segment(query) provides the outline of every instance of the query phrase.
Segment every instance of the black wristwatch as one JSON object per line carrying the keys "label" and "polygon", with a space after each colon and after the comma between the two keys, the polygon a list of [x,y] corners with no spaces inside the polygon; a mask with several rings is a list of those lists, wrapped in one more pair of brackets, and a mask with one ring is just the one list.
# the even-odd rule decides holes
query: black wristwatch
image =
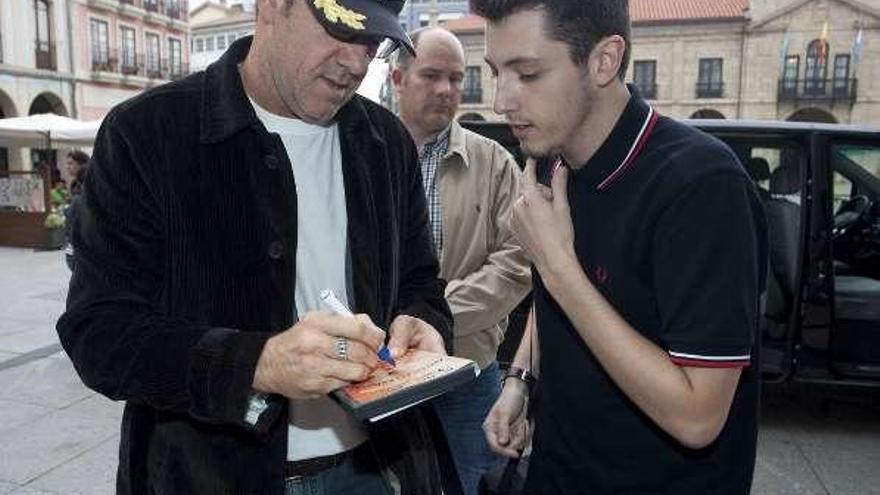
{"label": "black wristwatch", "polygon": [[521,381],[527,386],[527,391],[531,392],[536,382],[534,375],[528,369],[511,366],[506,372],[504,376],[504,380],[511,379],[516,379]]}

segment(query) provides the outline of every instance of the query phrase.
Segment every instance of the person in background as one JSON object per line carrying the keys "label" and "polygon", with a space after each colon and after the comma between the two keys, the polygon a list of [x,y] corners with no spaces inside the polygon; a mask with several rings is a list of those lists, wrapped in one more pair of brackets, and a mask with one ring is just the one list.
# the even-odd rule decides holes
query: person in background
{"label": "person in background", "polygon": [[755,460],[759,387],[756,339],[760,298],[767,271],[766,221],[754,185],[728,146],[699,131],[662,116],[623,81],[630,51],[628,6],[626,0],[470,0],[474,11],[487,19],[487,61],[496,77],[495,111],[504,115],[530,160],[524,172],[523,191],[514,208],[511,226],[535,266],[533,314],[515,358],[515,371],[507,381],[485,424],[490,445],[504,455],[517,456],[529,437],[526,420],[530,355],[540,362],[531,455],[523,493],[552,495],[639,493],[748,494]]}
{"label": "person in background", "polygon": [[80,150],[73,150],[68,153],[64,163],[66,172],[68,177],[69,191],[71,197],[75,197],[81,194],[90,158],[88,154]]}
{"label": "person in background", "polygon": [[445,294],[454,318],[454,355],[475,360],[482,370],[476,381],[435,400],[466,495],[476,495],[480,476],[501,459],[488,446],[481,426],[500,391],[501,373],[496,355],[507,326],[507,316],[531,288],[529,266],[522,249],[515,240],[509,227],[509,218],[513,203],[519,194],[520,170],[512,156],[499,144],[461,127],[454,119],[461,101],[465,56],[461,42],[444,28],[430,27],[410,33],[418,54],[414,59],[408,52],[400,51],[391,74],[399,103],[399,116],[413,137],[418,150],[431,227],[434,249],[440,261],[440,277],[448,281]]}
{"label": "person in background", "polygon": [[72,271],[75,260],[73,245],[71,241],[71,234],[73,226],[77,219],[79,205],[81,196],[90,158],[88,154],[80,150],[73,150],[67,154],[64,164],[69,181],[67,189],[68,193],[68,203],[64,209],[65,223],[64,231],[65,239],[65,246],[64,251],[66,264]]}
{"label": "person in background", "polygon": [[[145,92],[115,107],[103,121],[85,185],[80,218],[73,231],[76,260],[65,313],[56,325],[61,341],[85,384],[113,399],[125,401],[117,482],[119,494],[351,494],[368,495],[457,493],[458,482],[450,463],[443,463],[444,436],[433,409],[423,404],[371,425],[358,422],[327,396],[329,392],[366,378],[379,363],[377,352],[386,340],[394,358],[413,348],[443,353],[451,346],[451,318],[433,253],[416,149],[404,126],[390,112],[355,94],[371,60],[386,48],[413,49],[397,19],[403,0],[258,0],[255,35],[238,40],[208,70]],[[319,294],[329,288],[358,316],[337,316],[322,310]]]}

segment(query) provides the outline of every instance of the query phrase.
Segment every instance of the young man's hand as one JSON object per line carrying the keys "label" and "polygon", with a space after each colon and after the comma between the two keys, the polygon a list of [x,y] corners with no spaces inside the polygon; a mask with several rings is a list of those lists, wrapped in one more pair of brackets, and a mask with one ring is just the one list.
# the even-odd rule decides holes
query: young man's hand
{"label": "young man's hand", "polygon": [[549,270],[576,259],[574,252],[574,234],[567,194],[568,167],[560,166],[554,171],[551,181],[552,188],[539,184],[536,178],[536,165],[534,160],[529,160],[523,172],[521,196],[515,203],[510,220],[510,226],[516,237],[542,275],[546,276]]}
{"label": "young man's hand", "polygon": [[490,411],[483,425],[488,444],[493,451],[504,456],[514,458],[519,457],[526,446],[530,438],[529,424],[527,420],[527,385],[519,380],[511,379],[505,381],[502,392]]}

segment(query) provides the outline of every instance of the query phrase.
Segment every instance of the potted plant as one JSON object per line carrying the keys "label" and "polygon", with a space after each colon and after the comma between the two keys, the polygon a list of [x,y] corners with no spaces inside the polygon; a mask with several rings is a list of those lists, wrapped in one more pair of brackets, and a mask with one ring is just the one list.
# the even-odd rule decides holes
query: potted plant
{"label": "potted plant", "polygon": [[46,249],[59,249],[63,247],[65,243],[65,230],[66,218],[64,210],[68,205],[69,195],[67,190],[62,183],[54,187],[50,192],[50,197],[51,209],[45,218],[43,224],[47,231],[47,236]]}

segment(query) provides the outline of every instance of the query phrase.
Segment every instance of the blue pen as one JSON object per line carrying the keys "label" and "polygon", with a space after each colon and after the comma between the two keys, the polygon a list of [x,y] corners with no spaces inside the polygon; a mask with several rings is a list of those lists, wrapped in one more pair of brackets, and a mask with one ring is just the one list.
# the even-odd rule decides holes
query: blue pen
{"label": "blue pen", "polygon": [[[354,317],[354,314],[336,297],[334,292],[330,289],[326,289],[321,292],[319,296],[322,302],[332,311],[337,315]],[[377,354],[380,359],[392,366],[397,366],[391,355],[390,349],[384,344],[379,350]]]}

